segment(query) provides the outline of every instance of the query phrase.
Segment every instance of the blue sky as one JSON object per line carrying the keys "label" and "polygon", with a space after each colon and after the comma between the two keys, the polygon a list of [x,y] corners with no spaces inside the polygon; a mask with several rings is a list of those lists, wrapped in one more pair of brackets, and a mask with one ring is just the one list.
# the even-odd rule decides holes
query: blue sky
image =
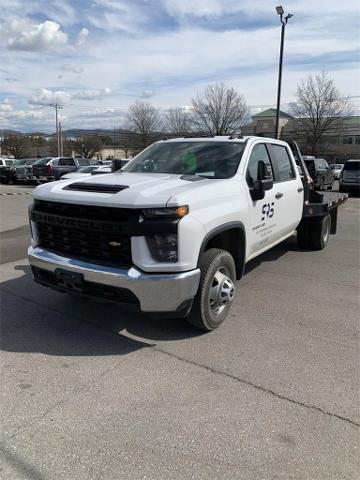
{"label": "blue sky", "polygon": [[[274,8],[280,1],[266,0],[14,0],[0,0],[0,128],[13,128],[27,131],[38,130],[53,131],[54,116],[49,104],[57,101],[64,106],[61,113],[63,128],[90,127],[110,128],[124,126],[126,108],[137,99],[146,99],[162,110],[175,106],[189,106],[192,98],[209,83],[221,81],[236,88],[245,98],[253,113],[275,104],[280,25]],[[342,3],[332,0],[288,0],[284,6],[285,10],[294,14],[287,27],[283,84],[283,109],[293,100],[297,85],[302,77],[325,70],[333,77],[342,94],[351,97],[355,113],[359,113],[360,102],[359,47],[360,3],[350,0]]]}

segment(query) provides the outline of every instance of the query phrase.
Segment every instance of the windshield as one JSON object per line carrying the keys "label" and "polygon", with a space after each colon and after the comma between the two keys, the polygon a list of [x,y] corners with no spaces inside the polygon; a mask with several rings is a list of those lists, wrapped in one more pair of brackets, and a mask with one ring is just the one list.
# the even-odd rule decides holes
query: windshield
{"label": "windshield", "polygon": [[341,164],[334,164],[330,166],[332,169],[341,169],[343,165]]}
{"label": "windshield", "polygon": [[213,141],[209,142],[204,141],[192,142],[180,141],[178,142],[166,142],[154,144],[142,152],[129,163],[122,168],[121,172],[149,173],[162,173],[184,175],[182,174],[202,176],[209,178],[230,178],[236,173],[244,148],[244,143],[236,142],[217,142]]}
{"label": "windshield", "polygon": [[43,158],[38,160],[34,162],[34,165],[44,165],[50,161],[51,159],[51,157],[46,157],[48,158]]}
{"label": "windshield", "polygon": [[17,166],[25,165],[26,161],[26,159],[19,159],[21,160],[16,160],[15,163],[16,167]]}
{"label": "windshield", "polygon": [[93,171],[95,169],[100,167],[97,165],[91,165],[93,166],[88,166],[80,168],[77,172],[78,173],[89,173]]}

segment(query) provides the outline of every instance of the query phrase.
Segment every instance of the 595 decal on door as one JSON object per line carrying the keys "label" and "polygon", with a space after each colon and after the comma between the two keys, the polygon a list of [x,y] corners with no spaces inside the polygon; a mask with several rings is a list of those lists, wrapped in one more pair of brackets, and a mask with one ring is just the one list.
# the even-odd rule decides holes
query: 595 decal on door
{"label": "595 decal on door", "polygon": [[267,203],[262,205],[262,212],[263,216],[261,219],[261,221],[263,221],[267,218],[272,218],[274,214],[274,202],[270,203],[272,204]]}

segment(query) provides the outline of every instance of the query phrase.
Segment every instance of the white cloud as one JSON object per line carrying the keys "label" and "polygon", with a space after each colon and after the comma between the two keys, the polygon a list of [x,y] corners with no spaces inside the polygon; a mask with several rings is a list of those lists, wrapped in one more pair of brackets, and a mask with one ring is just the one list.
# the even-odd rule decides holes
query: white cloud
{"label": "white cloud", "polygon": [[193,0],[164,0],[164,5],[170,14],[174,16],[180,16],[189,15],[197,17],[214,17],[218,16],[222,13],[225,8],[231,8],[230,4],[227,6],[223,3],[217,0],[202,0],[197,2]]}
{"label": "white cloud", "polygon": [[5,98],[1,103],[0,101],[0,112],[10,112],[14,109],[13,108],[11,104],[9,99]]}
{"label": "white cloud", "polygon": [[0,27],[0,37],[6,37],[6,48],[12,50],[35,51],[42,51],[60,47],[66,45],[68,41],[68,37],[66,33],[62,32],[58,23],[48,20],[42,23],[35,24],[29,20],[20,20],[14,19],[11,22]]}
{"label": "white cloud", "polygon": [[111,94],[111,90],[107,88],[92,90],[82,90],[74,92],[68,92],[61,90],[49,90],[45,88],[41,88],[35,95],[31,97],[28,103],[34,105],[47,105],[57,103],[61,105],[68,104],[72,99],[85,100],[101,100],[105,97]]}
{"label": "white cloud", "polygon": [[29,103],[35,105],[48,105],[52,103],[65,104],[69,102],[71,97],[69,93],[60,90],[58,91],[53,91],[43,88],[29,100]]}
{"label": "white cloud", "polygon": [[76,42],[76,46],[81,46],[85,43],[89,33],[89,31],[87,28],[83,27],[78,34],[77,40]]}
{"label": "white cloud", "polygon": [[75,73],[80,74],[84,72],[84,69],[81,67],[77,65],[68,64],[64,64],[61,68],[62,70],[71,72]]}
{"label": "white cloud", "polygon": [[105,96],[110,95],[111,91],[109,88],[102,88],[104,89],[94,90],[86,90],[77,92],[72,95],[73,98],[75,98],[83,100],[100,100],[104,98]]}
{"label": "white cloud", "polygon": [[143,99],[147,99],[153,97],[155,95],[154,91],[150,90],[144,90],[140,95],[139,97]]}

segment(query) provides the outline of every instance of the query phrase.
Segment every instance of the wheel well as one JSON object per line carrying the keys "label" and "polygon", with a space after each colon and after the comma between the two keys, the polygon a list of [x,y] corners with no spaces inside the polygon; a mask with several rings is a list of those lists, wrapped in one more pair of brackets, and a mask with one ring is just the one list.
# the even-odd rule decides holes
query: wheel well
{"label": "wheel well", "polygon": [[233,256],[235,264],[236,272],[236,277],[238,281],[241,278],[243,274],[245,262],[245,234],[242,228],[238,227],[230,228],[215,234],[208,239],[203,249],[203,251],[209,250],[211,248],[218,248],[223,249],[227,251]]}

